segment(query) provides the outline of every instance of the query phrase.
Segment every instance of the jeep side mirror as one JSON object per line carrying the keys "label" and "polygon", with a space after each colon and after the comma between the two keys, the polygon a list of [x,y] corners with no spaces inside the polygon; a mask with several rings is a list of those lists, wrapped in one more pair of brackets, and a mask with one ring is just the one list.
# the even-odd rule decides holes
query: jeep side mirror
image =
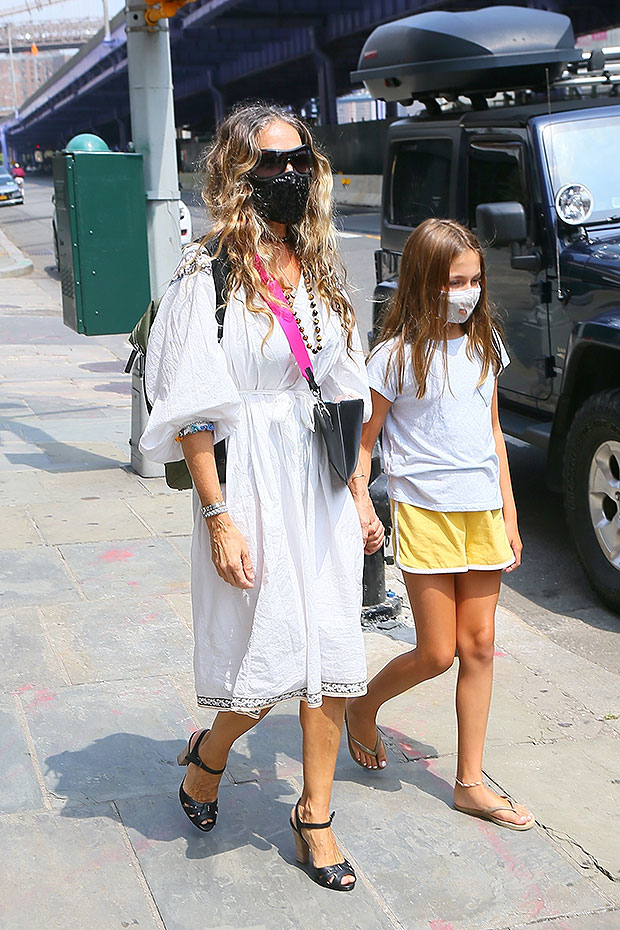
{"label": "jeep side mirror", "polygon": [[507,246],[513,243],[524,243],[527,237],[527,225],[525,211],[521,203],[515,202],[503,202],[481,204],[476,207],[476,221],[478,237],[485,247],[498,247]]}

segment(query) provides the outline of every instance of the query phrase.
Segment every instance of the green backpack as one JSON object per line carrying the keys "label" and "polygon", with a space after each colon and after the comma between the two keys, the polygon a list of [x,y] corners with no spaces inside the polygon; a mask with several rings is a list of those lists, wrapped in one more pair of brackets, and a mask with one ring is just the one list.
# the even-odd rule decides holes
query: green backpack
{"label": "green backpack", "polygon": [[[229,260],[223,245],[218,256],[214,257],[218,244],[217,239],[200,246],[210,257],[216,295],[216,319],[218,326],[218,341],[222,340],[224,320],[228,296],[228,278],[231,270]],[[153,407],[146,393],[145,376],[145,360],[150,332],[162,298],[152,300],[127,339],[133,348],[125,368],[125,373],[130,373],[138,355],[143,357],[142,372],[144,396],[149,415]],[[186,462],[183,460],[165,463],[165,476],[168,486],[177,490],[192,489],[192,480]],[[223,440],[215,444],[214,448],[218,477],[221,483],[225,483],[226,463],[226,452],[225,443]]]}

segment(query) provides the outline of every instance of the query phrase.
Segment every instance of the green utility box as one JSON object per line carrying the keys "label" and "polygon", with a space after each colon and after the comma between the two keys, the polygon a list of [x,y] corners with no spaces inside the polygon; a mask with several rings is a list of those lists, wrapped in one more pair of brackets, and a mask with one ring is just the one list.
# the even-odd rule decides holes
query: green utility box
{"label": "green utility box", "polygon": [[[104,142],[93,136],[81,136],[72,141],[64,152],[53,157],[54,190],[64,323],[75,331],[87,335],[129,333],[150,302],[150,289],[142,155],[110,152]],[[79,150],[78,140],[88,139],[85,149]],[[101,144],[93,147],[92,139]]]}

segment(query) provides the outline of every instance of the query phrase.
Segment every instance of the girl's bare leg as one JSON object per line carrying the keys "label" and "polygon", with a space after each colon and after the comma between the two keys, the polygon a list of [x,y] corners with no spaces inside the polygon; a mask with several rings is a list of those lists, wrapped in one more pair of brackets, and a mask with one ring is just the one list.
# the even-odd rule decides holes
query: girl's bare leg
{"label": "girl's bare leg", "polygon": [[[303,788],[299,806],[300,819],[305,822],[323,823],[329,821],[331,796],[336,762],[343,724],[345,702],[344,698],[324,698],[321,708],[309,708],[304,701],[300,701],[300,721],[303,733]],[[338,849],[331,829],[302,831],[304,838],[310,846],[314,865],[318,868],[343,861],[344,857]],[[355,879],[343,877],[342,884],[350,884]],[[295,816],[294,808],[291,815],[293,821]]]}
{"label": "girl's bare leg", "polygon": [[[450,668],[454,660],[456,640],[455,576],[451,574],[426,575],[402,572],[414,616],[417,641],[416,648],[391,660],[369,683],[367,695],[347,700],[347,714],[351,735],[368,747],[374,747],[376,740],[376,718],[379,708],[388,700],[408,690],[423,681],[435,677]],[[359,750],[356,755],[360,762],[370,768],[377,768],[375,757]],[[380,765],[386,761],[385,752],[381,749],[378,757]]]}
{"label": "girl's bare leg", "polygon": [[[456,705],[458,725],[458,753],[457,778],[466,784],[482,781],[482,758],[492,690],[495,621],[495,615],[501,580],[501,571],[470,571],[456,576],[456,630],[459,665],[456,694]],[[456,784],[454,796],[456,804],[479,809],[506,806],[506,802],[488,787],[482,785],[472,788],[464,788]],[[532,816],[526,808],[517,804],[518,812],[500,811],[496,816],[513,823],[526,823]]]}

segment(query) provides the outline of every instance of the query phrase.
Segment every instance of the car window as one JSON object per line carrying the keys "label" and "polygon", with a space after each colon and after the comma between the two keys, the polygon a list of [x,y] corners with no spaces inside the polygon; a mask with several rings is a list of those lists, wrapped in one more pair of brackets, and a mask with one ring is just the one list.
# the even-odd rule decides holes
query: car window
{"label": "car window", "polygon": [[476,224],[476,208],[480,203],[520,202],[528,215],[529,200],[526,188],[523,161],[523,146],[518,142],[492,142],[472,141],[469,148],[469,223],[474,228]]}
{"label": "car window", "polygon": [[12,178],[10,177],[13,177],[4,170],[4,169],[0,169],[0,179]]}
{"label": "car window", "polygon": [[390,221],[394,225],[414,227],[428,217],[447,217],[449,213],[449,202],[452,143],[450,139],[422,139],[401,144],[396,148],[392,164],[392,175]]}

